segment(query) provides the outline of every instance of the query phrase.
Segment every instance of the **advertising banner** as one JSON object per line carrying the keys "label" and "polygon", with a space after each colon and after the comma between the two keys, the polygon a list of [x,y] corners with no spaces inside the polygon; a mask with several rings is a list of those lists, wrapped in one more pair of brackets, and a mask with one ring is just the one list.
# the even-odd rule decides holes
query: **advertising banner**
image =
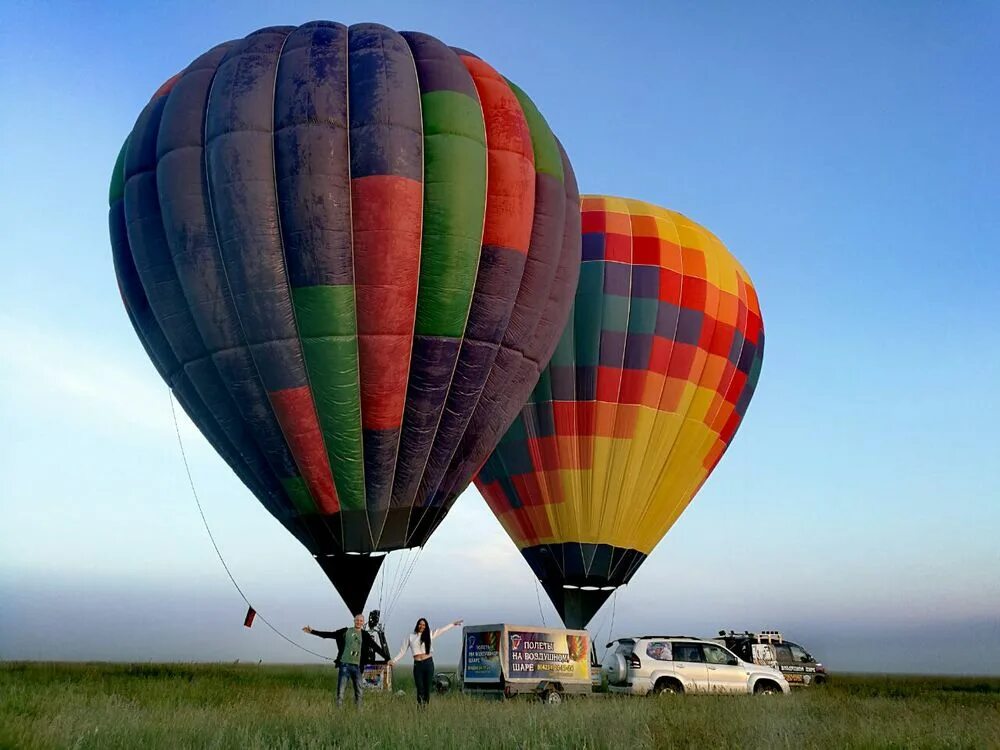
{"label": "advertising banner", "polygon": [[575,634],[560,632],[536,632],[521,630],[507,630],[507,675],[509,679],[575,679],[590,682],[589,654],[589,639],[585,633]]}
{"label": "advertising banner", "polygon": [[464,673],[464,681],[469,682],[499,682],[501,678],[501,665],[500,652],[501,630],[484,630],[475,632],[466,632],[463,657]]}
{"label": "advertising banner", "polygon": [[365,666],[363,673],[363,685],[365,689],[384,691],[392,691],[392,676],[391,667],[387,664],[381,663],[379,664],[369,664]]}

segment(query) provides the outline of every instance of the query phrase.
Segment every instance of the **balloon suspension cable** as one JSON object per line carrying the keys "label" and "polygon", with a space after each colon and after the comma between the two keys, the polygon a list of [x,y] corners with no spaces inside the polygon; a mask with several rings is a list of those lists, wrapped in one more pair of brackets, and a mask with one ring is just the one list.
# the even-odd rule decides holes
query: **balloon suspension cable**
{"label": "balloon suspension cable", "polygon": [[380,582],[378,603],[380,612],[384,612],[384,597],[386,570],[387,565],[384,562],[379,571],[379,582]]}
{"label": "balloon suspension cable", "polygon": [[422,546],[417,548],[415,555],[414,555],[409,567],[404,576],[398,593],[397,594],[397,600],[405,589],[409,579],[416,567],[418,561],[422,553],[423,548]]}
{"label": "balloon suspension cable", "polygon": [[399,587],[396,591],[396,595],[389,604],[389,613],[396,609],[396,605],[406,588],[406,584],[410,582],[410,577],[416,569],[420,556],[424,552],[424,547],[417,547],[403,573],[403,580],[400,582]]}
{"label": "balloon suspension cable", "polygon": [[[391,598],[395,583],[396,574],[398,571],[400,554],[393,552],[386,553],[386,559],[380,570],[381,580],[379,598],[379,607],[384,623],[388,615],[388,603]],[[389,572],[392,567],[392,573]]]}
{"label": "balloon suspension cable", "polygon": [[538,604],[539,611],[541,618],[543,627],[547,627],[546,621],[542,607],[540,597],[539,588],[539,584],[537,579],[535,579],[536,600]]}
{"label": "balloon suspension cable", "polygon": [[[606,613],[599,625],[594,628],[594,637],[591,639],[595,646],[599,643],[606,643],[608,640],[600,638],[600,633],[604,631],[609,618]],[[606,648],[602,647],[601,657],[603,658]]]}
{"label": "balloon suspension cable", "polygon": [[405,570],[402,576],[390,597],[387,609],[387,617],[392,613],[411,575],[422,552],[423,547],[418,547],[406,563],[401,563],[400,568]]}
{"label": "balloon suspension cable", "polygon": [[[610,613],[606,611],[599,624],[595,627],[593,631],[595,635],[592,640],[595,645],[599,643],[607,644],[611,639],[613,629],[616,600],[618,590],[616,589],[612,596],[612,609]],[[600,638],[600,633],[604,631],[607,624],[607,634],[605,638]],[[602,646],[601,657],[602,659],[607,650],[607,646]]]}
{"label": "balloon suspension cable", "polygon": [[410,549],[401,550],[395,556],[395,561],[394,569],[387,596],[386,607],[386,615],[391,610],[399,585],[404,564],[404,558],[410,555]]}
{"label": "balloon suspension cable", "polygon": [[607,642],[610,642],[613,638],[613,631],[616,608],[617,601],[617,597],[619,589],[617,587],[613,593],[612,600],[612,610],[609,628]]}
{"label": "balloon suspension cable", "polygon": [[194,483],[180,432],[173,394],[168,388],[171,410],[176,434],[189,484],[205,529],[210,539],[214,549],[227,575],[235,588],[248,607],[254,610],[257,618],[282,639],[299,649],[327,661],[335,661],[329,657],[311,650],[294,641],[283,633],[255,609],[235,579],[221,552],[208,523]]}

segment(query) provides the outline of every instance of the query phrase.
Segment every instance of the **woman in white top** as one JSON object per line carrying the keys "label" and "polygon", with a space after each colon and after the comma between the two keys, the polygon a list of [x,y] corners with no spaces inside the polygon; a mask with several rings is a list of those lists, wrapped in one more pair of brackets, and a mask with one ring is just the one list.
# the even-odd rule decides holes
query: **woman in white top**
{"label": "woman in white top", "polygon": [[458,620],[435,630],[431,631],[426,618],[419,618],[416,624],[413,633],[407,636],[397,656],[389,662],[394,664],[405,655],[407,649],[412,653],[414,662],[413,672],[418,705],[425,705],[429,702],[430,688],[434,673],[433,654],[433,639],[452,628],[463,624],[464,620]]}

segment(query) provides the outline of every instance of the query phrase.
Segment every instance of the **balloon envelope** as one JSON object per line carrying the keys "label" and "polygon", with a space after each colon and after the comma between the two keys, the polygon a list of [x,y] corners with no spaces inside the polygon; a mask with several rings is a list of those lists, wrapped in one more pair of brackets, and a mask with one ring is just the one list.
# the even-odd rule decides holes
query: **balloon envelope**
{"label": "balloon envelope", "polygon": [[639,201],[603,196],[582,197],[582,262],[574,309],[555,352],[529,400],[475,479],[478,488],[545,588],[568,627],[584,627],[615,588],[627,582],[680,515],[721,458],[739,426],[757,384],[765,340],[758,301],[748,274],[715,236],[683,215]]}
{"label": "balloon envelope", "polygon": [[116,274],[129,317],[151,360],[196,425],[263,505],[311,551],[355,613],[361,610],[386,551],[422,545],[528,396],[566,321],[578,273],[579,201],[571,167],[559,143],[530,99],[479,58],[421,33],[396,32],[379,25],[316,22],[297,27],[267,28],[211,49],[162,86],[140,115],[118,158],[110,191],[110,226]]}

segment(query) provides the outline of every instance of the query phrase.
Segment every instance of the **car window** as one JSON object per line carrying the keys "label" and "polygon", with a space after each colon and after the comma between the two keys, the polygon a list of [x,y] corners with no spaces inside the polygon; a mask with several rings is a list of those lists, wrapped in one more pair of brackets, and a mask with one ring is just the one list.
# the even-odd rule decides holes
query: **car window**
{"label": "car window", "polygon": [[792,660],[798,662],[809,662],[813,660],[806,651],[797,645],[789,645]]}
{"label": "car window", "polygon": [[790,648],[787,645],[777,644],[774,647],[775,649],[777,660],[782,663],[789,663],[794,661]]}
{"label": "car window", "polygon": [[735,666],[737,662],[736,658],[726,650],[718,646],[705,644],[703,648],[706,662],[710,664],[725,665]]}
{"label": "car window", "polygon": [[660,661],[669,661],[673,660],[673,656],[671,643],[667,641],[652,641],[647,645],[646,652],[647,656]]}
{"label": "car window", "polygon": [[753,659],[752,646],[750,641],[744,640],[727,640],[724,645],[741,659],[752,663]]}
{"label": "car window", "polygon": [[673,642],[672,647],[673,657],[674,661],[692,662],[696,662],[700,663],[704,661],[700,644]]}

